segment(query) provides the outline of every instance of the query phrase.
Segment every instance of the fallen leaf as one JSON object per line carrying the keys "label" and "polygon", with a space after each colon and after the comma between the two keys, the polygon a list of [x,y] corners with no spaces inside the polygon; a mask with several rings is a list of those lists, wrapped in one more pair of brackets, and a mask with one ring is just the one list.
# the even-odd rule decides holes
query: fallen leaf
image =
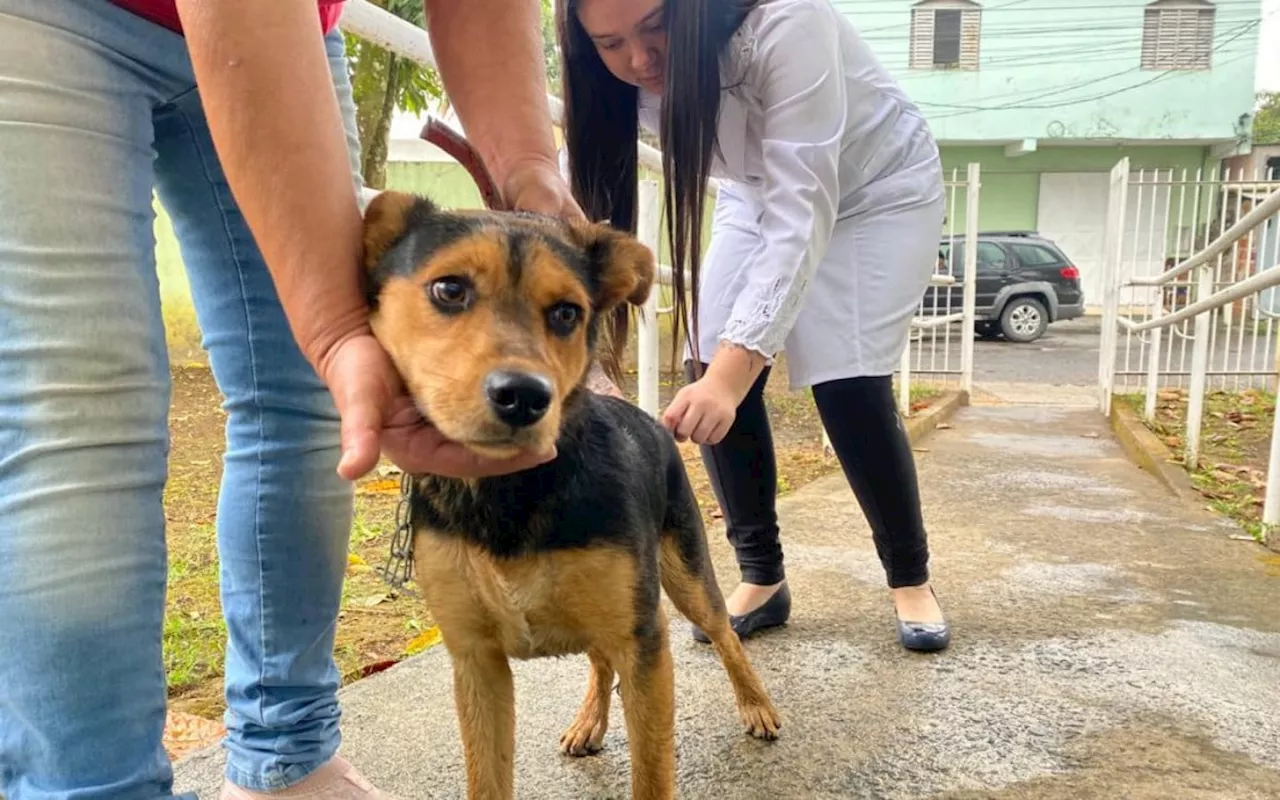
{"label": "fallen leaf", "polygon": [[935,427],[940,430],[950,429],[954,427],[949,423],[940,423]]}
{"label": "fallen leaf", "polygon": [[405,653],[410,656],[416,655],[440,643],[442,638],[438,627],[433,625],[417,636],[412,639],[406,646]]}
{"label": "fallen leaf", "polygon": [[400,492],[400,481],[392,479],[383,479],[370,482],[359,489],[361,492],[367,494],[396,494]]}
{"label": "fallen leaf", "polygon": [[349,682],[349,681],[368,677],[386,670],[398,663],[397,659],[383,659],[372,663],[365,665],[357,670],[352,674],[348,676],[344,676],[344,681]]}
{"label": "fallen leaf", "polygon": [[368,565],[366,561],[358,554],[354,553],[350,553],[348,557],[348,574],[363,574],[372,572],[372,567]]}
{"label": "fallen leaf", "polygon": [[1085,433],[1081,434],[1081,438],[1086,438],[1095,439],[1100,438],[1100,434],[1094,432]]}
{"label": "fallen leaf", "polygon": [[216,744],[225,734],[225,729],[222,723],[182,712],[170,710],[167,715],[163,736],[163,745],[171,760],[176,760],[189,753]]}
{"label": "fallen leaf", "polygon": [[366,607],[375,607],[388,599],[387,593],[379,593],[371,595],[355,600],[354,604]]}
{"label": "fallen leaf", "polygon": [[913,453],[927,453],[932,452],[927,448],[913,448]]}

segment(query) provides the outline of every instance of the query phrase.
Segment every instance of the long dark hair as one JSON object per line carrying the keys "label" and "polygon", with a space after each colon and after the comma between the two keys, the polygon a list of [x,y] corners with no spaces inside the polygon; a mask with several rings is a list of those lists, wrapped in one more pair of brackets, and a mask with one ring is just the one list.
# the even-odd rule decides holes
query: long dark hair
{"label": "long dark hair", "polygon": [[[722,94],[721,57],[733,34],[760,0],[665,0],[662,19],[667,37],[667,58],[660,130],[665,192],[666,231],[671,246],[676,319],[672,345],[673,361],[678,351],[681,330],[687,331],[695,360],[699,359],[696,314],[690,326],[689,295],[697,296],[706,194]],[[578,0],[557,0],[557,28],[562,61],[564,116],[563,121],[572,192],[588,217],[594,221],[609,220],[614,227],[634,233],[636,229],[638,89],[612,75],[577,17]],[[613,332],[625,342],[628,312],[621,308]],[[686,270],[692,285],[686,290]]]}

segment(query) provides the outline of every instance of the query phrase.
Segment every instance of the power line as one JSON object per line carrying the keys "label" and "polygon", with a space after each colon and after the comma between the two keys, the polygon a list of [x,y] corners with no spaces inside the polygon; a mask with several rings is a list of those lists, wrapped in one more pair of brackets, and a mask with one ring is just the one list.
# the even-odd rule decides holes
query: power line
{"label": "power line", "polygon": [[[983,97],[970,104],[951,104],[922,101],[918,104],[941,108],[961,109],[957,113],[940,115],[933,118],[941,119],[973,112],[1005,110],[1015,107],[1021,109],[1056,108],[1089,101],[1088,97],[1058,103],[1035,105],[1033,101],[1055,96],[1124,76],[1145,71],[1140,65],[1067,85],[1061,86],[1007,103],[994,106],[977,105],[983,102],[1008,97],[1015,97],[1024,93],[1015,92]],[[1216,53],[1261,24],[1261,19],[1243,25],[1212,48],[1211,53]],[[1163,71],[1149,79],[1117,91],[1127,91],[1145,86],[1181,73],[1173,71]],[[1180,55],[1195,48],[1194,44],[1179,49],[1175,54]],[[1109,93],[1098,98],[1113,96]]]}
{"label": "power line", "polygon": [[[1077,44],[1054,48],[1037,47],[1000,49],[997,55],[983,56],[980,67],[985,71],[994,66],[1005,68],[1065,63],[1062,57],[1075,61],[1085,60],[1096,61],[1100,56],[1119,55],[1127,59],[1140,53],[1140,44],[1129,37],[1121,41],[1114,41],[1083,48]],[[893,70],[910,70],[910,59],[889,61],[882,59],[881,64]],[[948,70],[920,72],[916,77],[923,78],[937,77],[942,78],[955,74]]]}
{"label": "power line", "polygon": [[[984,20],[981,26],[983,33],[995,33],[1011,36],[1022,34],[1048,34],[1086,37],[1110,32],[1129,33],[1142,30],[1143,20],[1113,18],[1105,22],[1048,24],[1041,20],[1020,24],[997,24],[991,21]],[[1258,15],[1243,13],[1237,14],[1215,14],[1216,24],[1229,26],[1259,19]],[[862,36],[862,40],[868,42],[879,42],[886,41],[901,42],[908,36],[903,30],[890,35]]]}
{"label": "power line", "polygon": [[[1077,4],[1067,3],[1051,6],[1038,6],[1031,8],[1010,8],[1029,0],[1013,0],[1005,4],[974,9],[981,12],[985,23],[987,15],[997,11],[1032,13],[1040,14],[1056,11],[1066,11],[1073,12],[1099,10],[1118,11],[1116,4]],[[889,31],[904,31],[911,27],[911,11],[901,12],[868,12],[866,16],[894,13],[906,16],[907,20],[888,24],[864,28],[856,24],[857,14],[851,10],[841,12],[853,22],[862,38],[881,39],[892,37],[866,37],[865,34]],[[1217,11],[1229,8],[1241,8],[1260,9],[1259,0],[1217,0],[1215,7]]]}
{"label": "power line", "polygon": [[[989,108],[973,108],[930,117],[930,121],[946,119],[984,111],[1017,110],[1040,110],[1060,108],[1083,103],[1095,102],[1138,89],[1179,73],[1169,72],[1163,72],[1151,78],[1135,84],[1092,96],[1046,104],[1030,104],[1012,103]],[[1250,54],[1243,54],[1226,60],[1221,64],[1226,65],[1248,58]]]}
{"label": "power line", "polygon": [[[1030,1],[1028,0],[1007,0],[1009,1],[998,5],[985,7],[982,12],[987,13],[999,10],[1004,10]],[[876,28],[859,29],[860,34],[894,29],[909,26],[910,22],[906,23],[896,23]],[[852,19],[852,13],[842,12]],[[1061,8],[1071,8],[1071,6],[1064,6]],[[1042,9],[1045,10],[1053,10],[1051,9]]]}

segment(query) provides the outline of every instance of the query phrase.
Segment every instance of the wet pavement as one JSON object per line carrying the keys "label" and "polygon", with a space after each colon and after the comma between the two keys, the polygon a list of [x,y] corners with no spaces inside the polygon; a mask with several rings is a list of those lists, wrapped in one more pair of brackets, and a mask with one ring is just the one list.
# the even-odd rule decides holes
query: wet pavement
{"label": "wet pavement", "polygon": [[[1182,504],[1125,458],[1096,409],[1041,404],[971,405],[916,447],[936,589],[954,627],[952,648],[936,655],[908,653],[898,645],[884,578],[858,505],[840,476],[823,479],[783,499],[780,515],[795,610],[789,627],[748,642],[748,651],[785,720],[781,740],[765,745],[741,733],[728,682],[712,651],[689,638],[684,621],[674,622],[679,795],[690,798],[1280,798],[1280,558],[1255,544],[1232,539],[1239,529],[1196,506]],[[439,647],[344,690],[344,754],[382,788],[404,798],[464,798],[465,779],[446,652]],[[629,796],[627,748],[620,707],[615,706],[603,753],[583,760],[560,756],[556,739],[572,719],[587,683],[586,658],[517,662],[517,798],[609,798]],[[215,747],[178,764],[178,786],[215,798],[223,756]],[[710,530],[722,587],[731,589],[736,574],[721,529]]]}

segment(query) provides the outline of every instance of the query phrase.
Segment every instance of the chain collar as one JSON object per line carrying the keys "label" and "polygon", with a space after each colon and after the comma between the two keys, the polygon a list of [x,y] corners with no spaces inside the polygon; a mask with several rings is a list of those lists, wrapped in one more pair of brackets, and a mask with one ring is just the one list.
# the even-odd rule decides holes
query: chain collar
{"label": "chain collar", "polygon": [[407,473],[402,473],[400,494],[395,513],[395,528],[386,562],[382,567],[375,569],[385,582],[397,592],[417,598],[418,593],[412,586],[414,536],[412,526],[412,493],[415,480]]}

